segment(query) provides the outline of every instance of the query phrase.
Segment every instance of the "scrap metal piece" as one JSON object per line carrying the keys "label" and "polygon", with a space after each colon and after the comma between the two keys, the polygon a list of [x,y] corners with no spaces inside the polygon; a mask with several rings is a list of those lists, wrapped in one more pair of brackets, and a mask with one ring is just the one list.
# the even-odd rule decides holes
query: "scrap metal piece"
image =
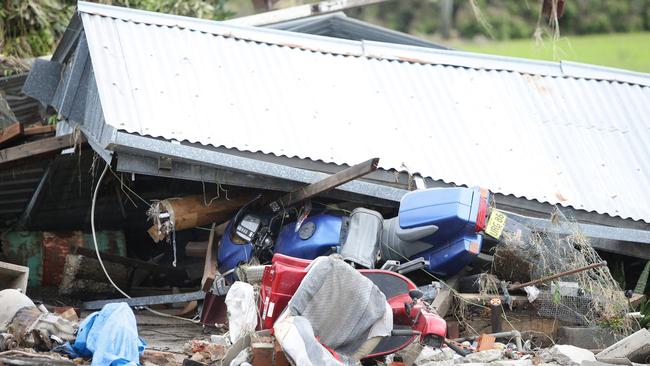
{"label": "scrap metal piece", "polygon": [[44,313],[26,296],[17,290],[7,289],[0,292],[0,304],[2,304],[0,311],[0,332],[10,334],[11,337],[2,336],[4,346],[13,346],[14,342],[19,346],[51,349],[58,344],[57,339],[63,342],[75,340],[75,334],[78,327],[78,323],[65,319],[57,314],[49,313]]}
{"label": "scrap metal piece", "polygon": [[190,301],[201,300],[205,298],[205,292],[201,290],[196,292],[176,294],[138,297],[103,300],[84,302],[81,307],[85,310],[95,310],[100,309],[107,304],[123,302],[132,307],[137,306],[145,306],[161,304],[184,302]]}

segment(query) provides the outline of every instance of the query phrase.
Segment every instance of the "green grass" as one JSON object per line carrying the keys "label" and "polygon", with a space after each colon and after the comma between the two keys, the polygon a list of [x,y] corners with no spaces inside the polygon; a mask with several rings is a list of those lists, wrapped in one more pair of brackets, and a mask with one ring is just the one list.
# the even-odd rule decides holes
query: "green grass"
{"label": "green grass", "polygon": [[563,37],[554,44],[548,40],[539,45],[532,39],[505,41],[488,41],[480,43],[476,42],[460,41],[452,45],[454,48],[467,51],[545,60],[565,60],[606,66],[650,73],[650,32],[641,32],[637,33],[626,33],[578,36],[569,36]]}

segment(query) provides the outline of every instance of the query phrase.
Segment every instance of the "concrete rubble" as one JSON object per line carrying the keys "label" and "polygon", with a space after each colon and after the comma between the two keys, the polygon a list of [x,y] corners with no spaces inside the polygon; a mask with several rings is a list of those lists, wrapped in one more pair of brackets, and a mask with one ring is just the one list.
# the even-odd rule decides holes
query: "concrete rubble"
{"label": "concrete rubble", "polygon": [[579,365],[585,361],[596,361],[594,354],[588,350],[570,345],[556,345],[543,351],[541,356],[545,362],[555,362],[564,365]]}
{"label": "concrete rubble", "polygon": [[601,361],[626,359],[638,363],[650,363],[650,332],[646,329],[642,329],[599,352],[596,356],[597,359]]}

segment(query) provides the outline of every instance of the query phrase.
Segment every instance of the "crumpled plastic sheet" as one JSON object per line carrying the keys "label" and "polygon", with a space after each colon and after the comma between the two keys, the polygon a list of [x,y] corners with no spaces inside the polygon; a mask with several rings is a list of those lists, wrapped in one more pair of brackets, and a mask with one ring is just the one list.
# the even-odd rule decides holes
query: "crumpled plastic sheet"
{"label": "crumpled plastic sheet", "polygon": [[139,358],[147,345],[138,335],[136,319],[130,307],[125,303],[112,303],[104,306],[101,311],[92,313],[83,320],[79,327],[78,333],[74,344],[66,344],[66,351],[73,357],[92,358],[91,366],[136,366],[140,365]]}
{"label": "crumpled plastic sheet", "polygon": [[254,333],[257,325],[257,308],[253,286],[244,282],[236,281],[230,288],[226,296],[225,301],[228,311],[228,315],[230,339],[233,344],[244,335]]}
{"label": "crumpled plastic sheet", "polygon": [[537,287],[533,286],[527,286],[523,288],[527,294],[527,298],[530,303],[534,302],[536,300],[540,293],[540,291]]}

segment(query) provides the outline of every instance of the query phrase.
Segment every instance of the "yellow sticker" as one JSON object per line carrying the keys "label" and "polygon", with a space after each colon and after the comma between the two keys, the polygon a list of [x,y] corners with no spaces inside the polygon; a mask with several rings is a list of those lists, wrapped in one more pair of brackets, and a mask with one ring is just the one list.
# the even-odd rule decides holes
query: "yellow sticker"
{"label": "yellow sticker", "polygon": [[496,239],[499,239],[504,229],[507,217],[503,212],[497,210],[493,210],[489,218],[485,232],[488,235]]}

